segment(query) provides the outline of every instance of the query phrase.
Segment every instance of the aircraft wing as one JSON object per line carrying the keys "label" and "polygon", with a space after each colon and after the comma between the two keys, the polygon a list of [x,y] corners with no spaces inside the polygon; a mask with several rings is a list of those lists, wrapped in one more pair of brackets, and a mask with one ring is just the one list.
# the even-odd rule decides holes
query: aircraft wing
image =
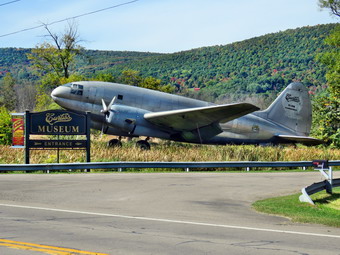
{"label": "aircraft wing", "polygon": [[251,104],[247,103],[235,103],[237,104],[216,105],[203,107],[191,108],[159,112],[146,113],[144,116],[145,119],[154,124],[160,126],[173,129],[179,131],[188,131],[207,126],[216,123],[223,122],[221,123],[227,122],[245,115],[255,111],[259,110],[259,108]]}
{"label": "aircraft wing", "polygon": [[277,135],[278,138],[291,142],[300,143],[307,145],[316,145],[323,144],[324,142],[324,141],[312,137],[302,136],[297,136],[281,135]]}

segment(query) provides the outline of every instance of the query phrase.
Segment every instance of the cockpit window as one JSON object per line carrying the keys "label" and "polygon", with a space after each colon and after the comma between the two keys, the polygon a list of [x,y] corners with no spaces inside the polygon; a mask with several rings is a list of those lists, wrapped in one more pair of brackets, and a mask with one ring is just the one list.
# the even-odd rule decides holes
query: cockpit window
{"label": "cockpit window", "polygon": [[83,94],[83,85],[75,84],[71,84],[71,89],[70,93],[73,94],[82,96]]}

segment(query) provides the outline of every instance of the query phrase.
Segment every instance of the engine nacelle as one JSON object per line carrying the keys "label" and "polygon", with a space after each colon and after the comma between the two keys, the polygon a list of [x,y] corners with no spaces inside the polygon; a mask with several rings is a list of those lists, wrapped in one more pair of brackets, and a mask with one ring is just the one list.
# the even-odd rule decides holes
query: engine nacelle
{"label": "engine nacelle", "polygon": [[125,132],[129,133],[133,133],[133,132],[136,127],[136,125],[140,124],[141,120],[142,119],[143,119],[144,114],[148,112],[148,111],[141,109],[133,107],[122,105],[112,105],[109,111],[109,115],[107,116],[106,120],[108,124]]}
{"label": "engine nacelle", "polygon": [[169,139],[170,134],[161,130],[157,127],[150,123],[144,119],[144,114],[150,112],[145,110],[134,107],[127,106],[125,105],[113,104],[110,109],[108,114],[106,118],[107,123],[112,127],[130,135],[135,136],[142,136],[157,137],[162,138]]}

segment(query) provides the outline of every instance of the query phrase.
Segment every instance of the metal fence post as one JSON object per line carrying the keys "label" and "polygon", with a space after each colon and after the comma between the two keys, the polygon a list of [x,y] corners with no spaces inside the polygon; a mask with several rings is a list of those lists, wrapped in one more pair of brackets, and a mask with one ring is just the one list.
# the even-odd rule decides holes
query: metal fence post
{"label": "metal fence post", "polygon": [[30,123],[29,125],[30,119],[29,115],[31,115],[27,109],[25,112],[25,164],[30,164],[30,155],[29,140],[30,136],[29,133],[29,129]]}

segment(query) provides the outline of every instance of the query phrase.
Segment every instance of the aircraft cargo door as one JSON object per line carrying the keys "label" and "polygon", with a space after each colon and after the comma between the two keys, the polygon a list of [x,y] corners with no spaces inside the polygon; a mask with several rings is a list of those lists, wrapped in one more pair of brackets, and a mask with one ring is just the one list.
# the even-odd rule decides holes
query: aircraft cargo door
{"label": "aircraft cargo door", "polygon": [[90,107],[92,108],[91,111],[93,113],[100,112],[101,108],[102,110],[102,105],[101,100],[103,97],[103,88],[90,87],[89,92],[88,96],[87,94],[88,104],[89,102],[92,106]]}
{"label": "aircraft cargo door", "polygon": [[101,104],[101,100],[103,97],[103,88],[90,87],[89,91],[88,100],[89,103],[100,104]]}
{"label": "aircraft cargo door", "polygon": [[89,104],[90,103],[94,103],[96,98],[97,88],[95,87],[90,87],[89,90],[89,92],[87,96]]}

